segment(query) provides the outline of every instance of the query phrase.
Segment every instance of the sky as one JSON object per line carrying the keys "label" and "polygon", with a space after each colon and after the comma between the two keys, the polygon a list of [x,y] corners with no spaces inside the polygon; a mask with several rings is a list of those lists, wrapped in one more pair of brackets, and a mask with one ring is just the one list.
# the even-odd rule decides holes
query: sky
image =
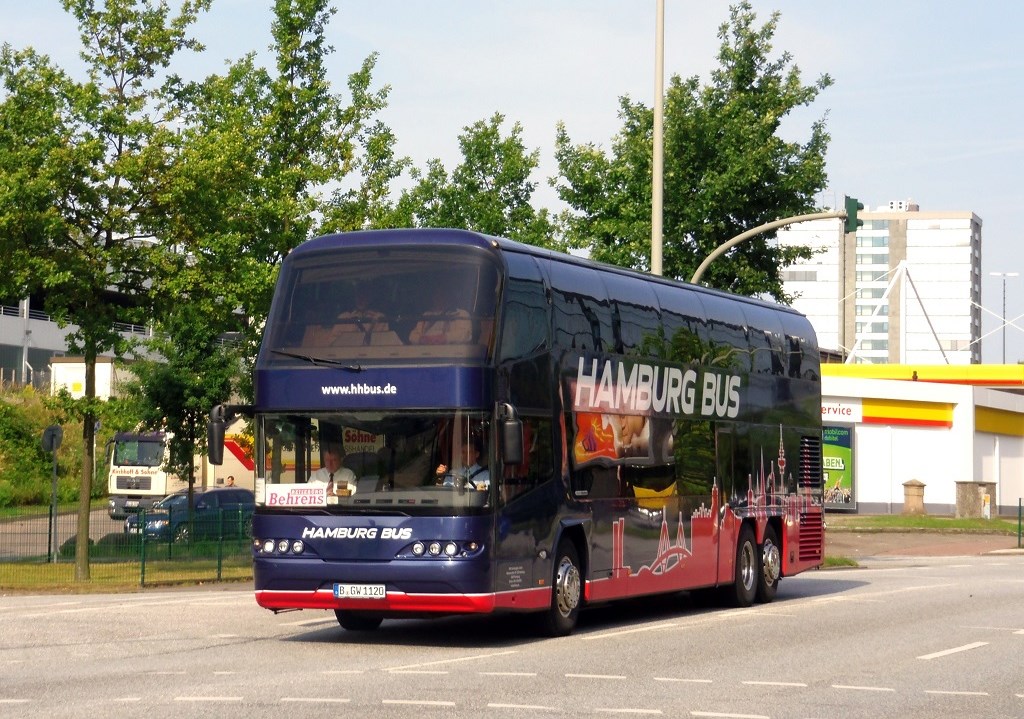
{"label": "sky", "polygon": [[[898,200],[912,200],[924,211],[974,212],[982,221],[983,362],[1000,362],[1004,279],[991,272],[1018,272],[1019,277],[1005,279],[1006,317],[1019,320],[1005,331],[1008,362],[1024,358],[1024,234],[1015,219],[1024,194],[1024,58],[1021,46],[1024,5],[1016,0],[860,0],[856,3],[815,0],[751,0],[760,22],[781,13],[773,47],[789,53],[808,84],[826,72],[836,81],[811,106],[788,119],[781,129],[787,140],[805,141],[810,124],[823,116],[832,139],[827,156],[828,190],[818,199],[822,206],[837,206],[845,195],[855,196],[870,209]],[[563,122],[572,141],[608,147],[621,126],[616,112],[622,95],[652,106],[655,89],[655,0],[339,0],[326,34],[335,51],[327,61],[337,92],[370,52],[380,53],[374,74],[375,86],[390,85],[389,106],[380,116],[398,136],[397,152],[420,166],[437,157],[450,169],[460,160],[457,137],[464,127],[499,112],[522,125],[526,147],[541,151],[535,205],[559,209],[558,199],[545,180],[557,173],[553,150],[557,123]],[[224,70],[224,63],[252,51],[269,64],[271,0],[213,0],[213,8],[194,25],[194,35],[208,47],[203,56],[181,56],[175,70],[193,79]],[[729,2],[722,0],[665,0],[665,84],[672,75],[705,79],[717,64],[718,29],[729,17]],[[78,28],[57,0],[0,0],[0,43],[36,48],[73,73],[80,66]]]}

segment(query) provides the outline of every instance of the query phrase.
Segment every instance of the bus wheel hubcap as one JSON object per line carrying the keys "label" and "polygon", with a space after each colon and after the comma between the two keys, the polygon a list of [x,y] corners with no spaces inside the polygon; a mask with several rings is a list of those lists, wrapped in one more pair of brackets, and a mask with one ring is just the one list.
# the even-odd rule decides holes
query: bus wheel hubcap
{"label": "bus wheel hubcap", "polygon": [[580,596],[580,574],[578,568],[567,558],[563,558],[560,563],[556,577],[555,587],[557,608],[561,615],[567,616],[573,612],[579,604]]}

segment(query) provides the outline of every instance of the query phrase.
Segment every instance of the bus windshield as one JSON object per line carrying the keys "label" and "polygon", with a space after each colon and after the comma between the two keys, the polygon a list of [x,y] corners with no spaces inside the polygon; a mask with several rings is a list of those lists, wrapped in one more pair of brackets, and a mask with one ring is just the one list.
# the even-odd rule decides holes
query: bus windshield
{"label": "bus windshield", "polygon": [[501,272],[493,259],[483,253],[446,248],[407,250],[396,247],[384,249],[342,248],[326,253],[315,253],[284,266],[268,325],[273,330],[263,347],[262,366],[289,364],[298,360],[340,362],[381,359],[393,363],[443,361],[452,359],[486,361],[493,350],[495,308]]}
{"label": "bus windshield", "polygon": [[257,505],[306,512],[321,506],[325,512],[358,513],[362,511],[418,515],[478,513],[491,506],[490,418],[484,414],[454,411],[426,413],[402,412],[369,412],[261,415],[257,423]]}

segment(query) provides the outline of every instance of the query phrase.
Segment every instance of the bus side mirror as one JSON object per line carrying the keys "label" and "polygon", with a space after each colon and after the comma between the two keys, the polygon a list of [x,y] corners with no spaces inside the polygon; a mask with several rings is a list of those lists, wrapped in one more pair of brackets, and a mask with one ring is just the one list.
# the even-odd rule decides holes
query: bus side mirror
{"label": "bus side mirror", "polygon": [[221,465],[223,462],[223,457],[225,433],[225,410],[224,405],[216,405],[211,411],[207,429],[207,436],[208,454],[209,462],[214,465]]}
{"label": "bus side mirror", "polygon": [[507,466],[514,466],[523,463],[523,425],[514,408],[509,404],[503,404],[500,408],[499,412],[501,436],[502,461]]}

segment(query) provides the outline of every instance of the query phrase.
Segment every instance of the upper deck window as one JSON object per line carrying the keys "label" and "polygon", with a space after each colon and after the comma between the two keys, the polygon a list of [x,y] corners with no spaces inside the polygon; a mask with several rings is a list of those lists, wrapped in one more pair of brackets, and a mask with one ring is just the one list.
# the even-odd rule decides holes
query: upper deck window
{"label": "upper deck window", "polygon": [[291,361],[289,354],[333,361],[365,361],[411,362],[489,359],[493,350],[495,309],[501,271],[491,257],[470,248],[385,248],[372,250],[337,248],[284,264],[269,322],[267,350],[262,362]]}

